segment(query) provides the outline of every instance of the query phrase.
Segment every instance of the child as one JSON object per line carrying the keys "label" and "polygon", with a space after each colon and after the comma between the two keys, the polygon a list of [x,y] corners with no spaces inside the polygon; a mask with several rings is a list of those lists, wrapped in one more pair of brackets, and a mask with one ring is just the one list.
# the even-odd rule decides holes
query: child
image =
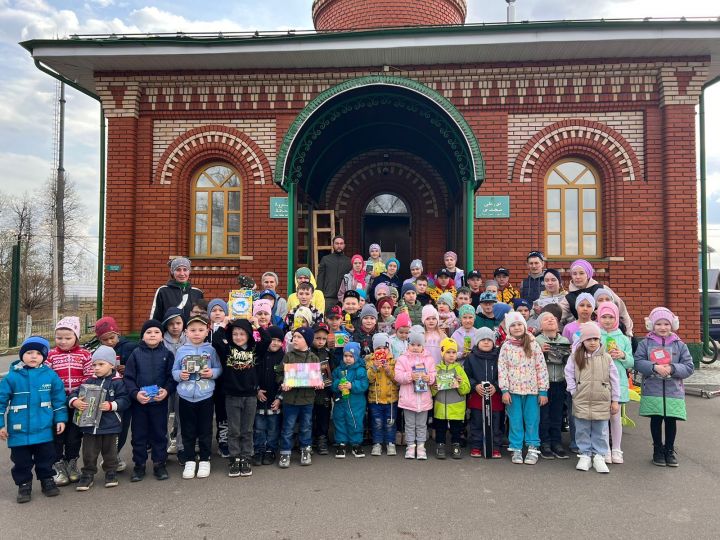
{"label": "child", "polygon": [[[315,278],[310,269],[305,267],[300,267],[295,274],[295,291],[299,289],[301,283],[307,283],[311,285],[310,301],[306,305],[312,305],[322,315],[325,311],[325,298],[322,291],[318,290]],[[300,300],[296,292],[288,296],[287,305],[288,314],[294,310],[300,304]]]}
{"label": "child", "polygon": [[510,429],[509,438],[509,449],[512,453],[512,464],[523,464],[522,450],[524,441],[529,447],[524,463],[530,465],[535,465],[538,460],[540,408],[547,403],[548,373],[541,348],[528,332],[525,318],[518,313],[510,312],[505,317],[505,323],[508,333],[508,338],[501,348],[498,363],[498,381],[508,416]]}
{"label": "child", "polygon": [[452,297],[454,299],[456,295],[456,290],[454,282],[452,279],[452,275],[450,271],[444,268],[436,274],[434,286],[428,291],[433,301],[436,302],[440,296],[445,293],[449,293]]}
{"label": "child", "polygon": [[366,271],[371,274],[371,278],[376,278],[382,273],[386,271],[386,267],[381,258],[381,248],[379,244],[371,244],[369,247],[369,257],[366,263]]}
{"label": "child", "polygon": [[494,280],[489,280],[485,282],[485,292],[490,292],[496,295],[496,301],[498,297],[499,285],[498,287],[498,282],[493,279]]}
{"label": "child", "polygon": [[568,457],[562,446],[561,436],[564,406],[566,399],[566,385],[564,371],[570,351],[570,343],[566,338],[559,334],[559,318],[548,312],[542,312],[537,320],[540,332],[535,339],[542,349],[545,357],[549,380],[548,403],[540,409],[540,454],[543,459],[567,459]]}
{"label": "child", "polygon": [[490,291],[485,291],[480,295],[479,302],[479,308],[476,309],[476,318],[474,324],[474,328],[489,328],[494,330],[498,326],[499,322],[495,318],[493,307],[498,302],[497,298],[497,294]]}
{"label": "child", "polygon": [[416,279],[422,275],[424,270],[422,260],[416,259],[411,261],[409,268],[411,273],[411,277],[407,279],[403,282],[403,285],[411,283],[411,285],[415,283]]}
{"label": "child", "polygon": [[478,458],[483,456],[484,441],[483,434],[483,427],[485,420],[483,416],[483,396],[487,394],[491,399],[492,416],[491,420],[492,434],[487,434],[493,438],[493,448],[491,458],[497,459],[501,457],[500,449],[504,428],[504,406],[502,402],[498,380],[498,363],[499,349],[495,345],[495,333],[490,329],[485,327],[478,330],[478,341],[465,364],[465,368],[472,391],[468,400],[468,407],[470,411],[470,427],[471,457]]}
{"label": "child", "polygon": [[[649,332],[644,340],[640,342],[635,354],[635,367],[643,375],[642,394],[639,415],[651,417],[650,427],[653,440],[653,463],[658,466],[679,467],[674,447],[678,420],[686,420],[683,379],[692,375],[694,369],[691,356],[686,344],[682,342],[676,333],[679,327],[679,320],[668,308],[659,307],[652,310],[646,321],[646,327]],[[665,440],[663,444],[662,430],[663,422],[665,427]]]}
{"label": "child", "polygon": [[456,253],[452,251],[448,251],[443,256],[443,260],[445,265],[444,269],[448,271],[455,288],[458,289],[465,285],[465,278],[463,270],[456,267],[457,259],[458,258]]}
{"label": "child", "polygon": [[[374,293],[375,297],[375,301],[377,301],[384,297],[389,296],[389,285],[386,283],[379,283],[375,288]],[[361,295],[361,298],[366,298]],[[361,308],[363,304],[362,303]]]}
{"label": "child", "polygon": [[473,348],[477,343],[478,330],[474,328],[475,318],[475,309],[469,304],[465,304],[458,309],[461,326],[451,336],[461,348],[458,361],[463,365],[466,360],[469,356]]}
{"label": "child", "polygon": [[251,322],[259,328],[267,328],[273,323],[272,310],[272,300],[261,299],[253,302],[253,315]]}
{"label": "child", "polygon": [[374,303],[380,298],[374,293],[379,284],[385,284],[389,287],[394,287],[399,290],[403,284],[398,275],[398,272],[400,268],[400,262],[395,258],[390,258],[386,263],[386,270],[376,277],[374,277],[368,289],[368,298],[369,302]]}
{"label": "child", "polygon": [[[226,406],[226,395],[224,389],[223,379],[219,378],[216,382],[213,398],[215,415],[216,433],[216,440],[218,444],[218,452],[220,456],[227,459],[230,455],[228,441],[228,422]],[[223,300],[218,298],[211,300],[208,304],[208,308],[210,323],[209,335],[207,341],[212,343],[216,332],[221,328],[225,327],[229,312],[227,303]],[[252,306],[254,316],[260,301],[255,301]],[[221,338],[225,336],[224,331],[219,334]]]}
{"label": "child", "polygon": [[313,327],[314,337],[311,351],[319,358],[325,388],[316,392],[313,408],[313,435],[314,445],[320,456],[329,454],[328,440],[331,415],[332,387],[332,370],[330,364],[330,351],[328,344],[329,327],[324,323],[318,323]]}
{"label": "child", "polygon": [[394,324],[395,334],[390,337],[390,348],[393,358],[397,359],[402,354],[406,352],[408,345],[408,338],[412,324],[410,317],[407,313],[402,312],[398,314]]}
{"label": "child", "polygon": [[416,296],[417,302],[423,307],[434,302],[431,296],[428,292],[428,285],[429,287],[428,278],[426,275],[422,275],[415,279]]}
{"label": "child", "polygon": [[[88,379],[85,383],[99,386],[106,392],[105,399],[99,406],[102,412],[98,426],[80,428],[84,435],[82,444],[83,464],[80,479],[76,488],[77,491],[88,491],[93,484],[94,476],[98,472],[97,464],[98,457],[102,453],[102,466],[105,473],[105,488],[118,486],[117,474],[118,454],[117,436],[122,429],[121,413],[130,407],[129,395],[123,380],[115,377],[115,367],[117,363],[116,352],[110,347],[102,345],[94,351],[92,357],[94,376]],[[82,412],[90,405],[79,396],[80,388],[76,388],[70,395],[68,406]]]}
{"label": "child", "polygon": [[254,452],[253,461],[254,465],[271,465],[275,462],[278,445],[280,429],[280,400],[278,399],[280,387],[277,381],[279,371],[281,370],[284,353],[282,346],[284,333],[282,329],[276,326],[270,326],[267,331],[270,338],[268,348],[264,355],[259,356],[258,373],[258,400],[253,432]]}
{"label": "child", "polygon": [[343,301],[342,312],[343,324],[346,331],[350,333],[354,332],[356,326],[360,326],[359,325],[360,297],[358,291],[349,291],[345,293]]}
{"label": "child", "polygon": [[[619,308],[611,301],[601,303],[597,309],[597,315],[601,330],[601,338],[603,346],[614,362],[618,373],[620,393],[619,402],[621,406],[629,401],[629,386],[627,370],[633,368],[634,362],[631,340],[619,330]],[[621,448],[622,434],[622,416],[620,411],[610,416],[610,435],[612,439],[612,448],[610,453],[604,456],[606,463],[623,463],[623,453]]]}
{"label": "child", "polygon": [[[359,309],[361,310],[363,306],[364,307],[367,302],[367,295],[366,291],[356,291],[358,292],[359,304]],[[387,289],[387,286],[383,284],[380,285],[383,286]],[[387,294],[383,295],[387,297]]]}
{"label": "child", "polygon": [[528,323],[528,329],[534,336],[537,332],[537,328],[534,321],[531,322],[530,318],[531,316],[531,304],[526,300],[522,298],[512,300],[513,309],[522,315]]}
{"label": "child", "polygon": [[503,267],[495,269],[493,276],[497,283],[498,290],[497,293],[498,301],[503,303],[512,304],[513,299],[520,298],[520,292],[509,283],[510,274],[509,270]]}
{"label": "child", "polygon": [[460,307],[471,304],[471,291],[469,287],[465,286],[458,289],[455,301],[455,314],[458,315]]}
{"label": "child", "polygon": [[[184,470],[182,475],[183,479],[191,479],[196,477],[196,466],[198,479],[209,477],[212,432],[213,402],[212,396],[215,386],[215,380],[222,374],[222,368],[216,352],[212,345],[205,342],[208,332],[208,320],[197,315],[189,320],[185,331],[189,341],[178,350],[172,370],[173,377],[177,383],[177,393],[179,397],[179,414],[182,427],[182,439],[184,450],[183,458],[185,462]],[[195,445],[199,444],[199,463],[196,463]]]}
{"label": "child", "polygon": [[393,325],[396,318],[392,315],[395,302],[391,297],[387,297],[378,301],[376,306],[379,314],[378,323],[378,331],[389,334],[393,334]]}
{"label": "child", "polygon": [[189,318],[200,316],[204,318],[208,318],[208,308],[209,302],[203,298],[200,298],[193,303],[190,311]]}
{"label": "child", "polygon": [[332,376],[332,385],[333,391],[337,397],[333,413],[333,422],[335,429],[336,452],[335,457],[341,459],[346,458],[346,449],[349,444],[354,457],[361,458],[366,456],[362,447],[364,418],[367,404],[365,393],[368,389],[368,377],[365,366],[360,357],[360,347],[358,343],[350,342],[343,348],[343,363],[334,370]]}
{"label": "child", "polygon": [[366,356],[372,352],[372,337],[377,331],[377,319],[378,315],[375,307],[371,304],[366,304],[363,308],[360,314],[360,328],[356,329],[352,336],[352,340],[360,345],[361,349],[361,356]]}
{"label": "child", "polygon": [[577,296],[575,304],[575,308],[578,316],[577,320],[569,323],[564,327],[562,335],[568,339],[572,344],[579,335],[580,326],[585,323],[592,321],[592,316],[596,306],[595,301],[592,295],[588,293],[582,293]]}
{"label": "child", "polygon": [[[166,310],[162,323],[163,341],[165,348],[173,354],[173,361],[178,349],[187,342],[187,338],[185,334],[185,321],[183,313],[181,309],[176,307],[171,307]],[[173,391],[169,397],[168,404],[168,410],[172,417],[172,427],[170,431],[170,440],[167,450],[167,454],[177,454],[182,457],[183,452],[181,428],[179,416],[178,412],[179,408],[179,399],[176,392]],[[130,408],[132,414],[133,407]],[[143,461],[143,471],[145,466]]]}
{"label": "child", "polygon": [[[80,346],[80,319],[76,317],[65,317],[57,323],[55,331],[55,347],[50,350],[45,363],[55,371],[62,381],[67,395],[87,380],[93,373],[91,353]],[[55,483],[59,486],[63,486],[80,481],[80,473],[77,463],[79,457],[82,439],[82,432],[73,422],[68,422],[64,430],[56,435],[55,440],[56,462],[54,466],[56,472]],[[67,415],[70,419],[71,410]]]}
{"label": "child", "polygon": [[[167,453],[168,395],[173,394],[175,390],[175,383],[172,376],[172,368],[175,355],[164,346],[162,323],[155,320],[148,320],[143,325],[141,331],[141,341],[137,349],[131,354],[126,365],[124,380],[131,400],[132,422],[131,439],[134,467],[130,482],[138,482],[144,479],[148,454],[148,444],[151,448],[154,474],[158,480],[166,480],[168,476],[166,467]],[[152,387],[157,387],[157,395],[147,394]]]}
{"label": "child", "polygon": [[385,443],[388,457],[396,455],[395,440],[396,442],[399,388],[395,380],[395,369],[396,359],[390,350],[390,337],[384,333],[378,333],[373,336],[373,354],[366,356],[365,363],[369,385],[368,399],[370,416],[372,424],[372,440],[373,444],[371,455],[379,457],[382,453],[382,447]]}
{"label": "child", "polygon": [[18,487],[17,504],[31,501],[33,465],[43,494],[49,498],[60,494],[53,477],[53,463],[55,459],[54,435],[63,434],[68,418],[68,410],[65,404],[65,394],[63,382],[52,369],[45,364],[50,348],[49,342],[41,337],[34,336],[26,339],[19,349],[19,360],[12,362],[7,375],[0,381],[0,439],[8,441],[13,466],[11,472],[13,480]]}
{"label": "child", "polygon": [[435,398],[434,402],[433,425],[435,430],[436,452],[437,459],[445,459],[446,455],[445,447],[448,430],[451,436],[452,454],[453,459],[462,459],[461,440],[464,424],[466,406],[465,397],[470,391],[470,385],[468,377],[463,368],[457,361],[458,357],[458,345],[456,341],[450,338],[445,338],[441,343],[442,362],[436,366],[436,376],[435,383],[432,387],[432,392]]}
{"label": "child", "polygon": [[469,272],[466,279],[468,287],[470,291],[470,297],[472,306],[477,310],[479,306],[480,297],[484,290],[482,287],[483,284],[481,272],[478,270],[473,270]]}
{"label": "child", "polygon": [[496,322],[497,320],[496,335],[496,344],[499,348],[506,341],[508,333],[507,332],[507,326],[503,324],[506,315],[512,311],[511,306],[505,303],[499,302],[493,305],[493,312]]}
{"label": "child", "polygon": [[395,310],[394,314],[397,318],[400,312],[404,312],[408,314],[413,324],[421,324],[422,320],[422,307],[423,307],[417,299],[417,287],[412,283],[405,283],[401,290],[402,299],[399,305]]}
{"label": "child", "polygon": [[427,460],[426,448],[428,411],[432,409],[433,405],[432,397],[429,386],[435,383],[436,372],[434,359],[424,350],[425,336],[419,332],[410,332],[409,343],[407,352],[398,358],[395,368],[395,381],[400,384],[399,395],[399,407],[403,409],[407,447],[404,459],[412,459]]}
{"label": "child", "polygon": [[608,421],[611,415],[619,413],[619,389],[617,368],[611,358],[605,351],[601,344],[599,327],[593,323],[584,323],[580,328],[575,350],[568,361],[565,370],[568,391],[572,396],[572,413],[575,419],[575,439],[580,451],[576,470],[588,471],[591,465],[599,473],[609,473],[604,457],[608,453],[607,440]]}
{"label": "child", "polygon": [[423,306],[422,317],[422,322],[425,329],[424,344],[424,349],[434,360],[436,365],[442,360],[440,350],[440,343],[444,338],[449,337],[439,327],[439,315],[437,310],[431,305]]}
{"label": "child", "polygon": [[302,308],[308,309],[312,313],[312,318],[310,322],[311,326],[323,320],[323,313],[318,307],[313,304],[313,299],[314,289],[312,284],[305,282],[301,282],[298,286],[297,291],[295,295],[297,299],[298,303],[293,305],[293,307],[289,309],[286,319],[286,323],[289,328],[292,328],[295,314]]}
{"label": "child", "polygon": [[[315,396],[315,391],[325,387],[321,384],[316,388],[296,387],[289,387],[283,380],[284,371],[279,371],[279,378],[282,392],[278,398],[282,403],[283,412],[282,427],[280,442],[280,458],[277,466],[284,469],[290,467],[290,459],[293,443],[295,425],[298,424],[298,436],[301,452],[301,465],[306,466],[311,465],[312,437],[312,413]],[[294,330],[292,334],[293,349],[285,354],[282,365],[302,363],[319,363],[319,359],[310,349],[314,339],[314,331],[308,327],[301,327]]]}
{"label": "child", "polygon": [[450,336],[458,328],[459,324],[454,312],[453,312],[455,304],[453,296],[447,292],[440,295],[437,300],[437,308],[439,320],[439,328],[445,332],[446,336]]}
{"label": "child", "polygon": [[218,328],[222,326],[224,327],[229,313],[228,308],[228,304],[223,299],[218,298],[211,300],[208,304],[208,316],[210,323],[209,336],[209,340],[211,343],[213,334]]}
{"label": "child", "polygon": [[284,313],[281,317],[280,312],[281,299],[284,303],[284,299],[280,298],[274,290],[270,289],[265,289],[258,294],[258,299],[253,301],[253,310],[258,301],[266,301],[270,303],[270,321],[268,325],[272,325],[279,326],[282,330],[285,326],[284,320],[287,315],[286,303],[285,306]]}
{"label": "child", "polygon": [[388,290],[390,298],[394,301],[394,303],[396,306],[399,300],[399,293],[398,288],[397,288],[393,286],[389,286]]}
{"label": "child", "polygon": [[312,327],[313,314],[309,309],[303,306],[298,306],[295,312],[292,316],[292,324],[288,327],[289,329],[285,336],[284,348],[287,352],[291,351],[293,347],[293,343],[292,339],[294,330],[301,327]]}
{"label": "child", "polygon": [[342,303],[345,293],[349,290],[361,291],[366,291],[369,285],[371,278],[370,274],[365,267],[365,263],[361,255],[355,254],[351,259],[351,271],[344,275],[338,291],[338,301]]}
{"label": "child", "polygon": [[331,373],[342,361],[342,350],[345,342],[349,341],[347,338],[348,334],[344,329],[342,325],[342,308],[339,306],[335,306],[327,313],[326,318],[329,333],[327,341],[327,346],[330,351],[330,367]]}

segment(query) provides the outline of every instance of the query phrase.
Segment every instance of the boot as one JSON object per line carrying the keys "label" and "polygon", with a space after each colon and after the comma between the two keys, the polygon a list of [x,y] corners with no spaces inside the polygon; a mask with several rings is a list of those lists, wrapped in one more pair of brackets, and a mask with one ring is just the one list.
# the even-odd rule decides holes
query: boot
{"label": "boot", "polygon": [[653,445],[654,449],[652,461],[654,465],[659,466],[663,466],[663,467],[667,465],[664,446],[658,445]]}
{"label": "boot", "polygon": [[76,483],[80,480],[81,474],[77,463],[79,458],[74,458],[68,461],[67,470],[68,478],[71,483]]}
{"label": "boot", "polygon": [[317,440],[317,447],[318,455],[328,455],[329,451],[328,445],[328,441],[327,437],[323,436],[319,436]]}
{"label": "boot", "polygon": [[437,459],[443,460],[446,459],[446,453],[445,444],[439,442],[436,446],[436,455]]}
{"label": "boot", "polygon": [[47,497],[54,497],[59,495],[60,491],[56,485],[54,480],[51,476],[50,478],[42,479],[41,482],[41,490],[43,494]]}
{"label": "boot", "polygon": [[55,462],[53,467],[55,471],[54,481],[57,486],[67,486],[70,482],[68,477],[67,464],[62,460]]}
{"label": "boot", "polygon": [[28,482],[18,486],[18,492],[16,500],[19,504],[30,502],[31,498],[32,488],[32,482]]}
{"label": "boot", "polygon": [[679,465],[674,448],[670,447],[665,447],[665,462],[668,467],[678,467]]}

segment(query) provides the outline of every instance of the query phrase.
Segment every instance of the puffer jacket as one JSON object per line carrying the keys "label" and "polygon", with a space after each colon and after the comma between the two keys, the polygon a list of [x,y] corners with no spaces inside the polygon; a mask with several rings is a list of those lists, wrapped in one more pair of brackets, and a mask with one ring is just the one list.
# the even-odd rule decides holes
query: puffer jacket
{"label": "puffer jacket", "polygon": [[26,366],[20,359],[11,364],[8,374],[0,383],[0,428],[7,427],[9,448],[45,443],[53,441],[56,423],[67,422],[68,416],[66,404],[66,397],[62,381],[52,369],[45,364],[33,369]]}
{"label": "puffer jacket", "polygon": [[583,370],[578,370],[572,354],[565,368],[565,376],[567,384],[567,391],[573,396],[572,407],[572,414],[577,418],[588,420],[608,420],[610,416],[610,408],[611,402],[618,402],[620,395],[617,369],[612,359],[602,346],[590,355],[586,355],[587,364]]}
{"label": "puffer jacket", "polygon": [[[122,431],[122,418],[120,413],[130,407],[130,400],[128,391],[122,379],[115,378],[115,370],[109,375],[102,378],[92,377],[84,383],[101,386],[106,392],[105,401],[111,402],[111,410],[102,412],[99,425],[96,427],[88,426],[79,428],[84,433],[95,435],[118,434]],[[69,406],[72,407],[72,403],[79,398],[80,387],[72,392],[68,402]]]}
{"label": "puffer jacket", "polygon": [[625,355],[624,359],[614,360],[614,362],[618,372],[620,388],[620,403],[627,403],[629,400],[629,382],[626,370],[633,369],[634,365],[634,358],[632,350],[632,344],[629,338],[622,333],[619,329],[608,332],[601,330],[601,337],[603,346],[608,350],[608,343],[612,343],[613,339],[618,349],[622,351]]}
{"label": "puffer jacket", "polygon": [[471,391],[468,401],[468,407],[472,409],[483,409],[483,399],[475,390],[477,385],[486,382],[490,382],[495,387],[496,393],[491,397],[492,411],[500,411],[504,410],[504,405],[502,402],[500,388],[498,382],[498,366],[499,348],[495,347],[490,351],[481,351],[476,345],[472,350],[470,355],[465,363],[464,368],[469,380]]}
{"label": "puffer jacket", "polygon": [[547,391],[549,387],[548,373],[543,352],[535,340],[532,344],[532,353],[530,357],[526,356],[522,346],[514,340],[508,339],[501,347],[498,363],[498,380],[500,388],[503,394],[508,392],[512,394],[525,395],[536,395],[547,396]]}
{"label": "puffer jacket", "polygon": [[400,385],[398,407],[415,412],[427,411],[433,409],[433,401],[431,392],[415,392],[414,384],[412,379],[413,369],[416,366],[423,366],[426,373],[429,375],[428,386],[434,384],[436,375],[435,361],[431,355],[424,351],[421,353],[413,353],[409,351],[399,357],[396,363],[395,370],[395,379]]}
{"label": "puffer jacket", "polygon": [[[337,388],[344,377],[347,381],[351,383],[350,393],[347,399],[340,398],[335,405],[336,408],[342,407],[345,402],[355,418],[360,419],[364,416],[367,401],[365,396],[368,389],[368,379],[364,364],[361,362],[356,362],[348,367],[344,362],[334,370],[332,374],[333,381],[332,386],[333,393],[337,396],[341,396],[341,391]],[[357,422],[361,425],[363,423]]]}
{"label": "puffer jacket", "polygon": [[396,359],[391,357],[387,360],[388,371],[384,368],[377,368],[374,363],[374,353],[366,356],[365,363],[369,383],[368,400],[369,403],[384,404],[396,403],[399,398],[399,387],[395,380],[395,371]]}
{"label": "puffer jacket", "polygon": [[452,376],[460,378],[459,387],[455,389],[443,390],[438,390],[433,387],[432,393],[434,396],[434,418],[450,420],[465,420],[466,400],[465,396],[469,393],[471,388],[467,374],[461,365],[457,362],[448,364],[443,361],[436,366],[436,381],[444,373],[452,374]]}
{"label": "puffer jacket", "polygon": [[57,347],[55,347],[50,350],[45,364],[55,371],[62,381],[67,395],[93,375],[92,360],[92,354],[87,350],[77,345],[65,352]]}
{"label": "puffer jacket", "polygon": [[406,310],[411,320],[412,325],[422,325],[422,310],[423,306],[420,302],[416,300],[415,304],[411,305],[401,300],[400,304],[394,311],[394,316],[397,317],[401,313]]}
{"label": "puffer jacket", "polygon": [[[176,385],[172,375],[172,368],[174,361],[174,355],[161,343],[156,348],[151,348],[141,340],[138,347],[131,354],[127,362],[123,380],[126,386],[134,405],[141,405],[136,401],[137,395],[142,387],[155,385],[166,390],[169,395],[175,391]],[[160,402],[152,400],[144,406],[159,406]]]}

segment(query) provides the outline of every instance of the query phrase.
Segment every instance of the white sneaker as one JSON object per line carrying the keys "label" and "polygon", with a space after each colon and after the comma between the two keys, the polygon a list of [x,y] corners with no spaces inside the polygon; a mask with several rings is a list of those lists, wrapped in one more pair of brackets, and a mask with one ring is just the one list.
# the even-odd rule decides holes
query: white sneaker
{"label": "white sneaker", "polygon": [[118,463],[116,470],[118,472],[122,472],[126,470],[127,466],[126,462],[123,460],[119,460]]}
{"label": "white sneaker", "polygon": [[598,455],[596,454],[593,458],[592,463],[595,470],[599,473],[609,473],[609,469],[607,466],[604,456]]}
{"label": "white sneaker", "polygon": [[591,460],[590,456],[584,455],[579,455],[578,460],[576,467],[577,470],[586,471],[590,470],[592,460]]}
{"label": "white sneaker", "polygon": [[416,457],[416,445],[414,444],[408,444],[406,449],[405,458],[406,459],[415,459]]}
{"label": "white sneaker", "polygon": [[177,444],[175,439],[171,439],[169,445],[167,449],[167,453],[170,454],[177,454],[179,449],[178,450]]}
{"label": "white sneaker", "polygon": [[427,460],[427,452],[425,448],[424,443],[419,443],[416,448],[416,459],[421,460]]}
{"label": "white sneaker", "polygon": [[612,461],[612,456],[610,452],[609,452],[603,456],[604,460],[604,461],[606,464],[610,464],[614,461]]}
{"label": "white sneaker", "polygon": [[374,444],[373,444],[372,448],[371,453],[372,456],[381,456],[382,454],[382,444],[378,443]]}
{"label": "white sneaker", "polygon": [[512,450],[511,462],[514,464],[523,464],[524,462],[522,452],[521,450]]}
{"label": "white sneaker", "polygon": [[198,465],[197,478],[206,478],[210,475],[211,465],[209,461],[200,461]]}
{"label": "white sneaker", "polygon": [[390,456],[396,456],[397,454],[396,445],[392,443],[388,443],[387,446],[387,455]]}
{"label": "white sneaker", "polygon": [[186,461],[182,475],[182,479],[191,479],[195,478],[196,470],[196,465],[197,465],[195,461]]}
{"label": "white sneaker", "polygon": [[624,463],[623,454],[624,453],[620,450],[612,450],[611,455],[613,464],[620,464]]}
{"label": "white sneaker", "polygon": [[537,464],[538,460],[539,451],[533,446],[529,446],[524,462],[524,464],[533,465]]}

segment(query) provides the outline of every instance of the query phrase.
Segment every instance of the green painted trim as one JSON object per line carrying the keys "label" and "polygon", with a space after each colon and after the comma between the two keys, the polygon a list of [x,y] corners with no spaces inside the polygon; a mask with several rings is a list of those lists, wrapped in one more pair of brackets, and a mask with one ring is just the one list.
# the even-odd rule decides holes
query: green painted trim
{"label": "green painted trim", "polygon": [[[286,185],[292,181],[291,174],[293,162],[288,168],[288,160],[296,159],[296,151],[291,154],[291,150],[298,135],[319,109],[329,101],[349,91],[359,88],[373,86],[386,86],[402,88],[420,95],[432,102],[445,113],[462,135],[469,150],[472,163],[474,182],[476,190],[485,178],[485,166],[478,142],[472,129],[458,109],[447,99],[436,91],[417,81],[406,78],[392,76],[372,75],[349,80],[335,86],[321,93],[306,106],[298,115],[286,134],[277,157],[274,178],[275,183],[287,191]],[[423,102],[414,100],[422,105]],[[343,106],[342,101],[338,106]]]}
{"label": "green painted trim", "polygon": [[290,184],[288,192],[288,218],[287,222],[288,228],[288,240],[287,271],[288,296],[294,292],[294,275],[295,269],[296,247],[297,225],[296,221],[297,199],[296,184]]}
{"label": "green painted trim", "polygon": [[703,355],[703,343],[686,343],[693,360],[694,367],[697,368],[700,366],[700,360]]}
{"label": "green painted trim", "polygon": [[474,217],[475,199],[475,190],[471,183],[465,183],[465,202],[466,206],[465,211],[465,220],[466,232],[465,230],[466,253],[465,266],[469,272],[475,268],[474,261],[474,229],[475,221]]}

